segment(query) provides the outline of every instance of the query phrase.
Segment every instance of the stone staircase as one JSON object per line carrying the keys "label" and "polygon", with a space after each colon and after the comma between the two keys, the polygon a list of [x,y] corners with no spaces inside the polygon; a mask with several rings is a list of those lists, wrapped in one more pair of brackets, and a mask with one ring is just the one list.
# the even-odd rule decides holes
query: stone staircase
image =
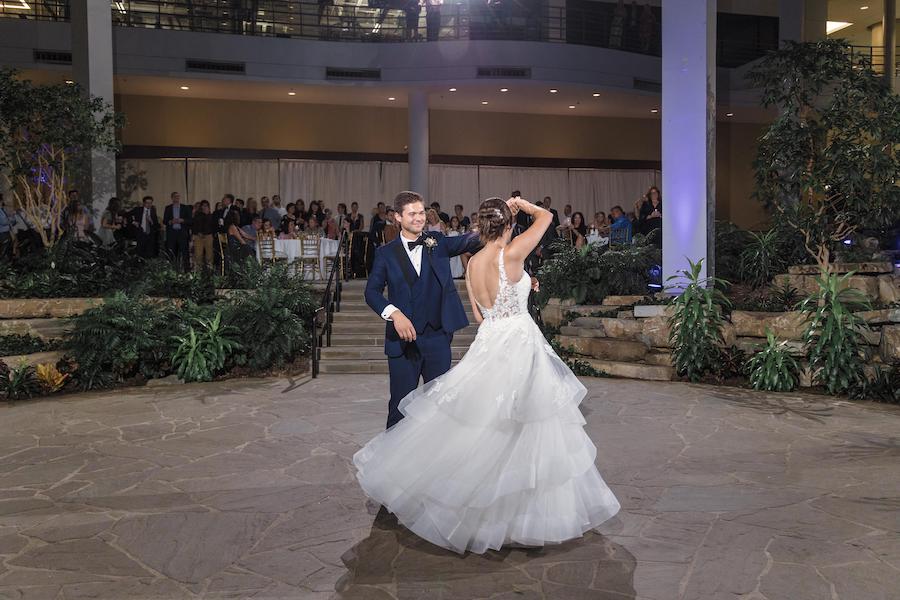
{"label": "stone staircase", "polygon": [[[383,320],[369,308],[364,299],[365,280],[352,280],[344,284],[340,312],[333,313],[333,326],[330,347],[323,347],[320,351],[320,373],[353,373],[388,374],[387,360],[383,350],[385,325]],[[477,328],[466,294],[464,281],[457,280],[456,285],[470,322],[469,326],[457,332],[454,336],[451,348],[453,365],[460,360],[474,340]]]}

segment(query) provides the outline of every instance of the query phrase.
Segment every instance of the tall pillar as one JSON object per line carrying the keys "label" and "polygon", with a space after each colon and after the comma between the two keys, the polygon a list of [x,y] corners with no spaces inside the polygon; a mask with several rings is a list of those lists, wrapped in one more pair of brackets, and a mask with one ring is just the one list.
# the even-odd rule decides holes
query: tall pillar
{"label": "tall pillar", "polygon": [[713,275],[714,253],[716,82],[715,60],[716,20],[716,0],[685,0],[677,3],[662,3],[662,191],[668,207],[663,222],[663,279],[689,268],[688,261],[703,259],[703,276]]}
{"label": "tall pillar", "polygon": [[[71,3],[72,54],[74,77],[86,95],[100,98],[112,105],[114,100],[113,91],[113,61],[112,24],[110,4],[108,0],[82,0]],[[101,214],[109,198],[116,195],[116,176],[115,153],[95,150],[90,156],[90,176],[87,182],[89,189],[81,190],[81,198],[86,202],[91,200],[95,215]]]}
{"label": "tall pillar", "polygon": [[884,3],[883,20],[883,41],[884,63],[884,72],[885,84],[889,87],[893,87],[895,78],[894,75],[896,60],[896,0],[886,0]]}
{"label": "tall pillar", "polygon": [[409,176],[409,189],[422,195],[426,200],[426,204],[430,204],[429,193],[429,124],[428,101],[427,93],[423,91],[411,91],[408,97],[408,127],[409,133],[408,154]]}

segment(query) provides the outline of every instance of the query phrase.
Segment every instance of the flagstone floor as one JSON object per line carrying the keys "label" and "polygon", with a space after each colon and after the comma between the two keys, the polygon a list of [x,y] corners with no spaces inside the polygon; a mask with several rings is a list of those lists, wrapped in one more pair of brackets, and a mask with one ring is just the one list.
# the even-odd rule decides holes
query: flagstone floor
{"label": "flagstone floor", "polygon": [[623,504],[620,515],[581,539],[541,550],[513,549],[461,557],[418,540],[366,500],[355,483],[350,459],[357,448],[383,428],[388,383],[383,375],[324,376],[307,383],[283,379],[234,381],[188,386],[173,385],[91,394],[0,407],[0,599],[210,599],[495,600],[668,599],[713,600],[883,600],[900,598],[900,409],[875,404],[839,402],[807,395],[770,395],[726,388],[586,378],[589,393],[582,406],[590,435],[598,447],[597,465]]}

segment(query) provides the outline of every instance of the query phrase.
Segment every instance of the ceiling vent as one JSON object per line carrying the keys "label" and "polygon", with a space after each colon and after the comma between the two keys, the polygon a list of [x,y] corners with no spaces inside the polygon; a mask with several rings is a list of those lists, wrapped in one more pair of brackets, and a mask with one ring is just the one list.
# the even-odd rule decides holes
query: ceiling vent
{"label": "ceiling vent", "polygon": [[477,78],[522,79],[531,79],[531,69],[523,67],[477,67]]}
{"label": "ceiling vent", "polygon": [[224,73],[241,74],[245,73],[245,63],[241,62],[228,62],[201,60],[197,60],[187,59],[185,67],[186,71]]}
{"label": "ceiling vent", "polygon": [[72,64],[72,52],[42,50],[34,49],[33,52],[33,59],[35,62],[52,64]]}
{"label": "ceiling vent", "polygon": [[381,69],[358,69],[342,68],[326,67],[326,79],[354,80],[381,80]]}

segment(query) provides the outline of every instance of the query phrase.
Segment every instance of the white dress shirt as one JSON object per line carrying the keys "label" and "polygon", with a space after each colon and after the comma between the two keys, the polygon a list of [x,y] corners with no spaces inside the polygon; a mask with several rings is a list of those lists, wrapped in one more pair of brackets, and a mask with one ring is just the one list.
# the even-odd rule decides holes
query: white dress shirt
{"label": "white dress shirt", "polygon": [[[417,274],[420,275],[422,260],[423,245],[419,245],[410,250],[407,242],[416,241],[415,239],[410,240],[405,236],[405,232],[401,231],[400,238],[400,242],[406,252],[409,259]],[[390,316],[394,311],[398,310],[393,304],[389,304],[381,313],[381,317],[385,320],[390,321]]]}

